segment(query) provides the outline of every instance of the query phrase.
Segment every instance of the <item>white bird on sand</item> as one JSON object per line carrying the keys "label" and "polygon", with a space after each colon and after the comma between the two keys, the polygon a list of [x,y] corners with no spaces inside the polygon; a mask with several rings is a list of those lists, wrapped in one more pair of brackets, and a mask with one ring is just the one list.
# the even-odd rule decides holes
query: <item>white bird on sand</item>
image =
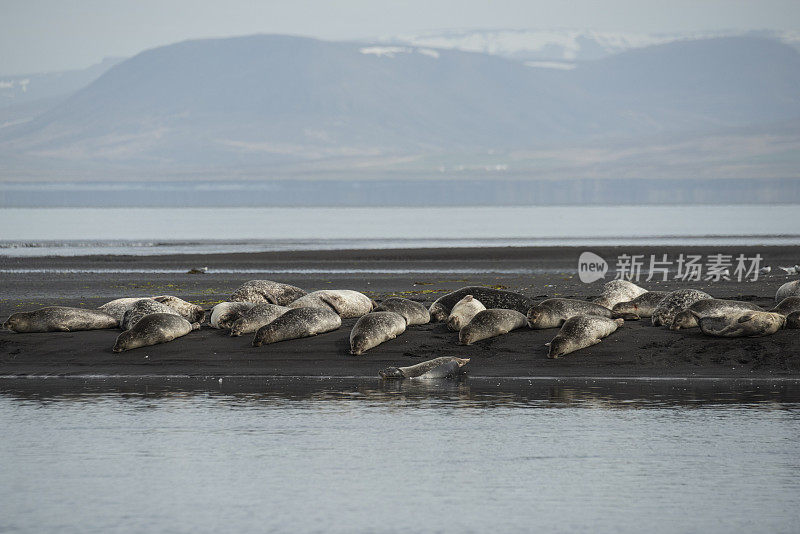
{"label": "white bird on sand", "polygon": [[780,269],[786,272],[786,274],[792,275],[800,273],[800,269],[797,268],[800,267],[800,266],[796,265],[792,267],[787,267],[779,266]]}
{"label": "white bird on sand", "polygon": [[759,273],[762,274],[768,274],[770,273],[772,269],[771,266],[766,266],[760,269],[759,268]]}

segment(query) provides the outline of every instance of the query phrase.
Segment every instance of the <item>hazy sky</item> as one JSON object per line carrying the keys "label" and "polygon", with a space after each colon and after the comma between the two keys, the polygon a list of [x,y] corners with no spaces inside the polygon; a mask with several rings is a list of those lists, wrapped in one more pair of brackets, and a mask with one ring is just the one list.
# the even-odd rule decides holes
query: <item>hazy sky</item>
{"label": "hazy sky", "polygon": [[334,39],[355,39],[432,29],[463,28],[589,28],[601,30],[664,32],[730,29],[772,29],[800,31],[800,0],[396,0],[392,1],[364,0],[230,0],[215,2],[195,0],[0,0],[0,74],[16,74],[86,67],[108,56],[131,56],[145,49],[192,38],[260,33],[284,33]]}

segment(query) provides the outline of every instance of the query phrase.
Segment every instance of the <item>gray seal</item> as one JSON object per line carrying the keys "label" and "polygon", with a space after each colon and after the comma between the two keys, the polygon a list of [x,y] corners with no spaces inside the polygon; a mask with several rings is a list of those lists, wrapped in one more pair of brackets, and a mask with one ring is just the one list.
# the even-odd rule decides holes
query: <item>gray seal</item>
{"label": "gray seal", "polygon": [[733,312],[726,315],[705,317],[699,318],[699,327],[704,334],[716,337],[759,337],[773,334],[783,327],[786,321],[786,317],[777,313],[753,311]]}
{"label": "gray seal", "polygon": [[272,304],[264,303],[255,306],[244,312],[230,327],[230,336],[240,336],[244,334],[255,332],[262,327],[270,323],[288,311],[289,307],[280,306]]}
{"label": "gray seal", "polygon": [[592,302],[573,299],[559,298],[555,298],[545,300],[538,304],[531,307],[527,312],[528,327],[535,329],[543,329],[560,327],[568,318],[578,315],[596,315],[609,318],[612,318],[612,311],[606,307]]}
{"label": "gray seal", "polygon": [[462,367],[469,363],[470,359],[459,358],[455,357],[440,357],[411,366],[405,367],[389,367],[378,372],[383,379],[401,379],[408,378],[431,379],[438,379],[452,377],[459,373]]}
{"label": "gray seal", "polygon": [[780,302],[784,299],[791,296],[800,296],[800,280],[795,280],[784,284],[777,290],[775,298],[775,302]]}
{"label": "gray seal", "polygon": [[519,293],[479,286],[468,286],[442,296],[432,303],[429,309],[432,322],[442,322],[446,321],[453,307],[468,294],[482,302],[486,308],[498,308],[514,310],[524,314],[535,303],[532,299]]}
{"label": "gray seal", "polygon": [[612,309],[617,303],[629,301],[646,292],[646,290],[631,282],[624,280],[612,280],[604,284],[601,296],[593,301],[597,304]]}
{"label": "gray seal", "polygon": [[292,308],[270,323],[260,328],[256,333],[252,342],[254,347],[286,340],[308,337],[338,329],[341,325],[341,317],[336,312],[329,308],[305,308]]}
{"label": "gray seal", "polygon": [[459,335],[459,342],[464,345],[469,345],[475,342],[504,334],[527,325],[527,320],[525,315],[515,310],[493,308],[484,310],[476,314],[469,323],[460,330]]}
{"label": "gray seal", "polygon": [[3,325],[4,328],[20,333],[63,332],[116,328],[119,323],[115,316],[100,310],[76,308],[72,307],[52,306],[29,312],[20,312],[12,314]]}
{"label": "gray seal", "polygon": [[776,313],[787,316],[793,312],[800,311],[800,296],[792,296],[784,298],[777,306],[768,311]]}
{"label": "gray seal", "polygon": [[356,318],[365,315],[373,310],[376,305],[374,301],[362,293],[352,290],[319,290],[308,294],[296,300],[288,305],[289,308],[313,307],[320,308],[332,309],[343,318]]}
{"label": "gray seal", "polygon": [[651,319],[653,327],[661,325],[669,327],[673,322],[676,315],[698,301],[714,298],[712,296],[702,291],[694,289],[681,289],[670,293],[662,300],[654,311]]}
{"label": "gray seal", "polygon": [[615,331],[624,324],[624,320],[620,318],[612,319],[596,315],[581,315],[572,317],[565,321],[558,334],[549,344],[548,358],[554,359],[564,355],[596,344]]}
{"label": "gray seal", "polygon": [[800,329],[800,311],[795,311],[786,316],[785,328],[790,329]]}
{"label": "gray seal", "polygon": [[301,297],[306,295],[306,291],[292,285],[266,280],[251,280],[243,284],[232,293],[230,300],[234,302],[243,302],[268,303],[285,306]]}
{"label": "gray seal", "polygon": [[250,302],[222,302],[214,306],[211,311],[210,324],[213,328],[222,329],[230,328],[235,321],[240,318],[242,314],[256,306],[256,303]]}
{"label": "gray seal", "polygon": [[426,324],[430,322],[431,318],[428,309],[421,303],[413,300],[397,297],[392,297],[382,301],[375,307],[374,311],[388,311],[398,313],[405,317],[408,326]]}
{"label": "gray seal", "polygon": [[648,291],[631,300],[615,304],[612,309],[613,317],[620,317],[626,320],[638,320],[641,318],[650,318],[658,305],[669,293],[665,291]]}
{"label": "gray seal", "polygon": [[696,302],[676,315],[670,327],[671,330],[675,330],[693,328],[699,326],[698,319],[702,317],[722,315],[732,312],[739,311],[763,311],[762,308],[754,304],[746,302],[721,299],[704,299]]}
{"label": "gray seal", "polygon": [[117,353],[142,347],[165,343],[183,336],[200,327],[198,323],[192,324],[178,314],[172,313],[155,313],[144,316],[132,329],[120,333],[112,350]]}
{"label": "gray seal", "polygon": [[361,355],[366,351],[377,346],[386,341],[393,339],[397,336],[405,332],[407,324],[405,317],[397,313],[388,311],[377,311],[365,315],[358,319],[353,328],[350,335],[350,354],[357,355]]}
{"label": "gray seal", "polygon": [[154,313],[163,313],[181,315],[171,307],[164,304],[153,299],[140,299],[131,306],[124,314],[120,326],[122,330],[129,330],[135,326],[141,319],[147,315]]}
{"label": "gray seal", "polygon": [[460,331],[464,326],[470,322],[475,315],[487,308],[478,300],[471,295],[467,295],[454,305],[447,320],[447,326],[450,331]]}
{"label": "gray seal", "polygon": [[99,309],[116,317],[119,323],[121,322],[125,312],[133,306],[139,300],[152,298],[148,296],[142,296],[140,297],[129,297],[119,298],[99,306]]}
{"label": "gray seal", "polygon": [[205,318],[206,311],[201,306],[193,304],[177,297],[168,295],[154,296],[153,300],[165,304],[191,323],[202,323]]}

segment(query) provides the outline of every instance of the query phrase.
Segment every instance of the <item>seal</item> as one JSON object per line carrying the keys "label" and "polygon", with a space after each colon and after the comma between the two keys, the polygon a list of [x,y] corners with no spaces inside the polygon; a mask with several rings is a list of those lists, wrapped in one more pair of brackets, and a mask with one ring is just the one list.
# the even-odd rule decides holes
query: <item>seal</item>
{"label": "seal", "polygon": [[746,302],[720,299],[704,299],[696,302],[676,315],[670,327],[671,330],[675,330],[693,328],[699,326],[698,319],[702,317],[722,315],[739,310],[746,311],[763,311],[762,308],[754,304]]}
{"label": "seal", "polygon": [[290,309],[270,323],[260,328],[256,333],[252,342],[254,347],[286,340],[308,337],[338,329],[341,325],[341,316],[331,309],[326,307],[304,307]]}
{"label": "seal", "polygon": [[350,354],[361,355],[366,351],[405,332],[407,324],[405,317],[397,313],[389,311],[377,311],[365,315],[358,319],[353,328],[350,335]]}
{"label": "seal", "polygon": [[119,326],[124,330],[128,330],[132,328],[145,316],[154,313],[164,313],[180,315],[179,313],[169,306],[166,305],[153,299],[140,299],[131,306],[124,314]]}
{"label": "seal", "polygon": [[230,336],[240,336],[244,334],[256,332],[260,328],[268,324],[289,310],[289,308],[272,304],[265,303],[256,305],[243,313],[230,327]]}
{"label": "seal", "polygon": [[139,300],[152,298],[148,296],[143,296],[139,297],[128,297],[115,299],[98,307],[99,309],[116,317],[119,323],[121,321],[125,312]]}
{"label": "seal", "polygon": [[670,327],[676,315],[698,301],[714,298],[712,296],[702,291],[694,289],[681,289],[670,293],[661,301],[654,311],[651,319],[653,327],[662,325]]}
{"label": "seal", "polygon": [[548,358],[554,359],[564,355],[596,344],[615,331],[624,324],[624,320],[620,318],[611,319],[606,317],[595,315],[578,315],[567,319],[556,336],[549,344]]}
{"label": "seal", "polygon": [[389,367],[378,372],[383,379],[401,379],[405,378],[438,379],[452,377],[459,373],[461,368],[465,366],[471,359],[467,359],[454,357],[440,357],[411,366],[405,367]]}
{"label": "seal", "polygon": [[204,321],[206,312],[202,307],[191,303],[174,296],[163,295],[152,297],[154,300],[164,304],[172,309],[191,323],[201,323]]}
{"label": "seal", "polygon": [[475,342],[497,336],[506,334],[513,330],[527,326],[527,320],[524,314],[515,310],[493,308],[481,311],[476,314],[469,323],[462,328],[459,332],[459,343],[465,345],[469,345]]}
{"label": "seal", "polygon": [[594,300],[594,303],[611,309],[618,303],[631,300],[648,291],[633,283],[625,280],[612,280],[604,284],[602,293],[600,297]]}
{"label": "seal", "polygon": [[134,349],[168,342],[183,336],[200,327],[198,323],[192,324],[181,316],[174,313],[156,313],[147,315],[137,322],[134,327],[121,333],[117,338],[112,350],[116,353]]}
{"label": "seal", "polygon": [[376,304],[374,301],[362,293],[351,290],[319,290],[308,294],[296,300],[288,305],[289,308],[294,308],[309,307],[333,309],[342,318],[354,318],[363,316],[372,311]]}
{"label": "seal", "polygon": [[800,311],[800,296],[792,296],[784,298],[777,306],[768,311],[775,313],[778,313],[782,315],[787,316],[793,312]]}
{"label": "seal", "polygon": [[775,302],[780,302],[784,299],[791,296],[800,296],[800,280],[795,280],[784,284],[777,290],[775,298]]}
{"label": "seal", "polygon": [[453,307],[447,320],[447,326],[450,331],[460,331],[462,327],[469,323],[476,314],[486,309],[482,303],[471,295],[467,295],[457,303]]}
{"label": "seal", "polygon": [[488,308],[498,308],[514,310],[524,314],[535,303],[532,299],[519,293],[479,286],[468,286],[442,296],[432,303],[429,309],[432,322],[442,322],[447,320],[454,305],[468,295],[472,295]]}
{"label": "seal", "polygon": [[626,320],[638,320],[641,318],[650,318],[658,305],[669,293],[664,291],[648,291],[631,300],[615,304],[612,309],[613,317],[620,317]]}
{"label": "seal", "polygon": [[725,315],[704,317],[699,319],[699,327],[704,334],[716,337],[759,337],[773,334],[785,325],[786,317],[780,314],[761,311],[735,311]]}
{"label": "seal", "polygon": [[392,297],[382,301],[375,307],[374,311],[388,311],[398,313],[405,317],[408,326],[426,324],[430,322],[431,318],[428,309],[422,303],[408,299],[396,297]]}
{"label": "seal", "polygon": [[593,302],[562,298],[554,298],[545,300],[538,304],[531,307],[527,312],[527,319],[529,328],[538,329],[555,328],[561,326],[568,318],[578,315],[596,315],[609,318],[612,318],[612,312],[609,308],[597,304]]}
{"label": "seal", "polygon": [[63,332],[116,328],[119,324],[115,316],[100,310],[76,308],[72,307],[52,306],[29,312],[20,312],[12,314],[2,326],[7,329],[20,333]]}
{"label": "seal", "polygon": [[796,311],[789,314],[786,318],[785,328],[790,329],[800,329],[800,311]]}
{"label": "seal", "polygon": [[233,292],[230,300],[234,302],[243,302],[268,303],[285,306],[301,297],[307,295],[306,291],[292,285],[266,280],[250,280],[242,285]]}
{"label": "seal", "polygon": [[221,329],[228,328],[246,311],[256,306],[256,303],[250,302],[223,302],[214,306],[211,311],[210,324],[213,328]]}

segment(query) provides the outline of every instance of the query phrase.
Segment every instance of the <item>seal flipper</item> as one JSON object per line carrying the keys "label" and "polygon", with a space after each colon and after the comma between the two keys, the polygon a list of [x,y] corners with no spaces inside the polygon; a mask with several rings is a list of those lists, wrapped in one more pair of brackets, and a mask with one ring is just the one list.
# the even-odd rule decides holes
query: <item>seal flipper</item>
{"label": "seal flipper", "polygon": [[751,313],[750,315],[746,315],[739,318],[737,322],[739,323],[743,323],[751,321],[753,319],[753,315]]}

